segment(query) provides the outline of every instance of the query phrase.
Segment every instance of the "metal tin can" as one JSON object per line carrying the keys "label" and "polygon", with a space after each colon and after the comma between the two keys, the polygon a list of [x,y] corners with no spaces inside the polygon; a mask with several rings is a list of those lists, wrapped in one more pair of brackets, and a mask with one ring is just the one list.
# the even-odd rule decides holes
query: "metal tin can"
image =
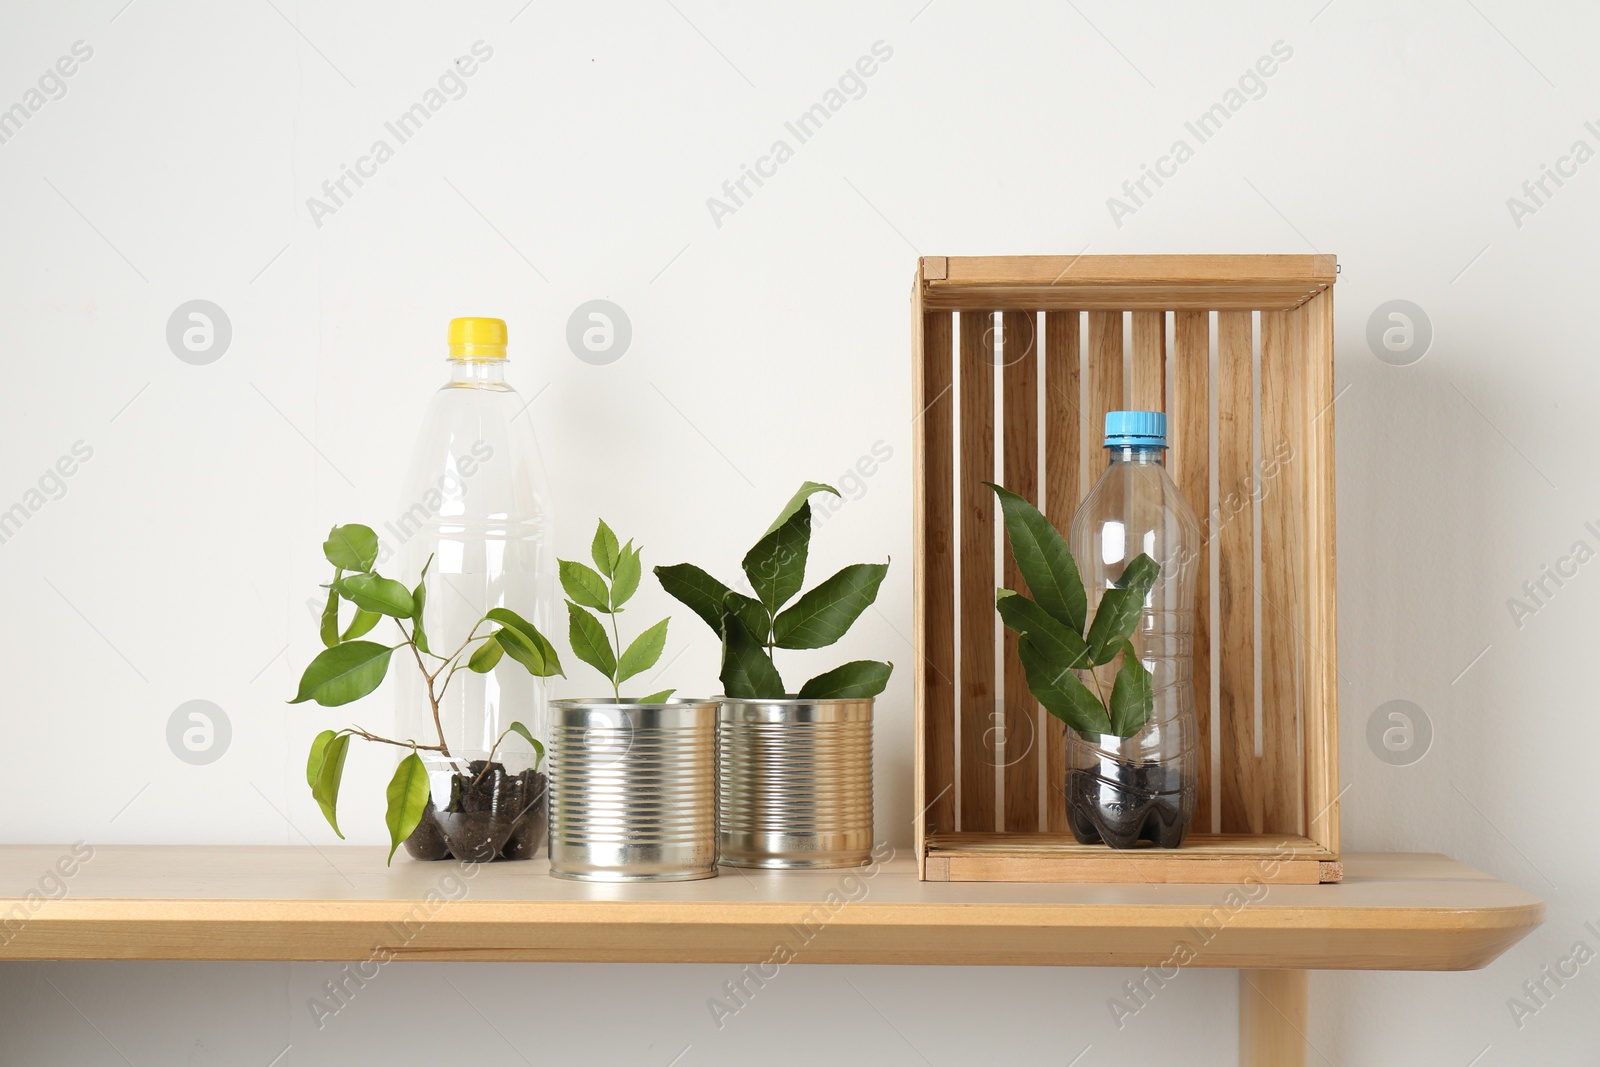
{"label": "metal tin can", "polygon": [[722,699],[718,728],[721,759],[719,788],[720,862],[733,866],[788,869],[862,866],[870,860],[873,828],[872,737],[873,699]]}
{"label": "metal tin can", "polygon": [[552,875],[563,878],[612,882],[675,881],[716,876],[717,702],[680,700],[659,704],[634,704],[595,700],[552,701],[549,853]]}

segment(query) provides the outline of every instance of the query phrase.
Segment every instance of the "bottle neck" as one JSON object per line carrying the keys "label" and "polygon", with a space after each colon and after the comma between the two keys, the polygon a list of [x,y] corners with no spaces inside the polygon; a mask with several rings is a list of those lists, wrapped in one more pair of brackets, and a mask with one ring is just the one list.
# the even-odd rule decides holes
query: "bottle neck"
{"label": "bottle neck", "polygon": [[505,387],[505,359],[452,359],[450,384],[455,387],[475,387],[485,388]]}
{"label": "bottle neck", "polygon": [[1144,445],[1135,446],[1125,445],[1117,445],[1105,447],[1108,458],[1108,466],[1120,463],[1147,465],[1164,466],[1166,446]]}

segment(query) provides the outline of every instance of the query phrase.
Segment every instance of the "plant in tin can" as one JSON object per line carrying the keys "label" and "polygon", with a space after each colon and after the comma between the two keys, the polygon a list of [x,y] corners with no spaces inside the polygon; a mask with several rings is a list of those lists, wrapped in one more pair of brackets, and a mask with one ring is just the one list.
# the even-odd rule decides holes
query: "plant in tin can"
{"label": "plant in tin can", "polygon": [[[440,703],[457,670],[487,673],[507,654],[536,678],[562,674],[559,658],[548,640],[524,618],[503,606],[491,609],[477,621],[459,645],[446,655],[435,652],[423,625],[428,561],[413,588],[379,574],[375,568],[379,546],[374,530],[358,523],[333,527],[322,549],[334,571],[320,620],[320,635],[324,648],[304,670],[292,705],[311,701],[327,708],[345,705],[369,695],[382,684],[395,651],[408,650],[426,684],[437,735],[436,743],[387,738],[356,726],[324,730],[312,740],[307,765],[307,782],[329,825],[343,838],[337,822],[337,805],[351,737],[409,749],[386,789],[386,823],[391,839],[390,862],[396,849],[417,829],[431,800],[427,771],[418,751],[433,751],[448,759],[452,757],[439,714]],[[523,723],[513,722],[499,736],[481,768],[458,777],[461,791],[481,789],[502,742],[515,732],[535,750],[535,770],[544,748]],[[401,638],[396,644],[363,639],[386,617],[392,618]],[[341,602],[348,602],[354,609],[349,621],[341,627]]]}
{"label": "plant in tin can", "polygon": [[[576,656],[597,670],[612,684],[613,697],[621,703],[620,684],[655,666],[663,652],[670,619],[663,619],[648,628],[624,648],[621,641],[617,618],[638,588],[642,574],[641,548],[635,548],[632,540],[621,546],[615,532],[601,519],[593,539],[590,552],[596,568],[575,561],[559,560],[560,581],[568,598],[569,641]],[[636,703],[646,704],[663,703],[675,692],[669,688],[640,698]],[[610,635],[595,613],[610,618]]]}
{"label": "plant in tin can", "polygon": [[[797,491],[743,560],[741,566],[755,596],[733,590],[701,569],[688,563],[654,568],[664,589],[698,614],[722,638],[721,680],[727,697],[771,700],[790,696],[775,664],[775,649],[813,649],[827,647],[840,639],[875,599],[889,564],[850,564],[802,595],[812,526],[810,497],[820,491],[840,495],[831,486],[808,481]],[[811,699],[864,698],[883,693],[892,671],[892,663],[867,660],[851,661],[806,681],[795,696]]]}

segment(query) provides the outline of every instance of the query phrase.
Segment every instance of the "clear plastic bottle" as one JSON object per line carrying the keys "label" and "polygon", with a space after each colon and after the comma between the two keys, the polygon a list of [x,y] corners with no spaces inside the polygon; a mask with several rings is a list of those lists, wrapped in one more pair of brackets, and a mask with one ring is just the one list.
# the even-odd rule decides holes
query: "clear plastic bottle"
{"label": "clear plastic bottle", "polygon": [[[1127,411],[1106,414],[1107,468],[1073,518],[1068,541],[1085,584],[1091,618],[1106,590],[1120,578],[1126,565],[1143,552],[1161,567],[1131,641],[1152,677],[1153,707],[1145,726],[1131,737],[1068,733],[1067,813],[1075,836],[1082,843],[1104,842],[1114,848],[1133,848],[1144,838],[1162,847],[1179,847],[1194,814],[1199,756],[1193,694],[1194,605],[1201,532],[1192,511],[1164,467],[1167,422],[1163,412]],[[1105,692],[1109,692],[1120,658],[1095,671]],[[1096,683],[1083,671],[1082,678],[1093,689]]]}
{"label": "clear plastic bottle", "polygon": [[[423,625],[434,654],[450,656],[490,608],[508,607],[548,634],[555,600],[549,493],[527,403],[505,380],[506,327],[499,319],[457,318],[449,326],[450,379],[431,399],[413,454],[398,514],[382,533],[399,554],[397,573],[410,582],[429,559]],[[520,721],[542,741],[547,737],[546,685],[507,657],[486,673],[458,669],[444,688],[436,726],[426,684],[415,671],[399,672],[398,713],[402,736],[433,744],[442,734],[449,753],[422,751],[432,787],[432,805],[406,847],[415,858],[483,861],[532,858],[546,835],[546,778],[531,746],[514,733],[494,745],[512,721]],[[443,660],[423,657],[431,673]]]}

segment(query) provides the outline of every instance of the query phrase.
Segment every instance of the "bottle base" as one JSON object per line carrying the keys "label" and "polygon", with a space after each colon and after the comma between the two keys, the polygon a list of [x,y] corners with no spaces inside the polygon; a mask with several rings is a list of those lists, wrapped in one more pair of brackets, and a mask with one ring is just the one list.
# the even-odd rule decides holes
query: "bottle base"
{"label": "bottle base", "polygon": [[1134,849],[1144,840],[1160,848],[1180,848],[1192,819],[1194,803],[1193,790],[1184,788],[1182,767],[1157,764],[1106,763],[1101,763],[1101,770],[1114,769],[1115,782],[1090,770],[1070,769],[1067,773],[1066,790],[1069,824],[1076,840],[1082,844],[1104,844],[1115,849]]}

